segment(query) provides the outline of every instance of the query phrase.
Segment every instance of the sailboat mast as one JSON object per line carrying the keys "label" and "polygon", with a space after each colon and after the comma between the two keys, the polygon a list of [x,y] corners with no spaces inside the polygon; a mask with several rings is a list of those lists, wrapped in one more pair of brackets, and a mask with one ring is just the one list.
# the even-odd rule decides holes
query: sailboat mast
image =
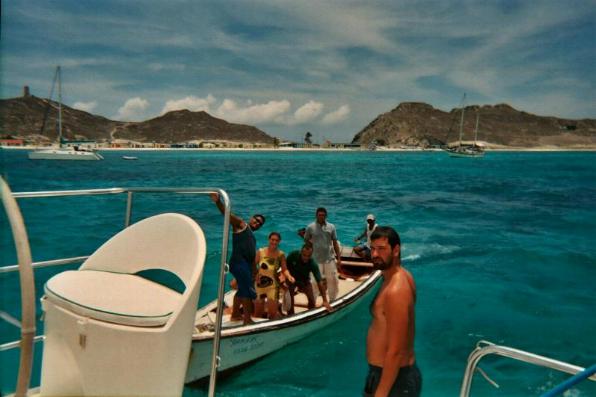
{"label": "sailboat mast", "polygon": [[465,104],[465,99],[466,95],[464,92],[462,100],[462,109],[460,123],[459,140],[459,144],[461,147],[462,143],[463,127],[464,122]]}
{"label": "sailboat mast", "polygon": [[57,74],[58,86],[58,132],[59,146],[61,149],[62,145],[62,110],[61,106],[62,102],[61,89],[61,67],[57,65],[56,76]]}
{"label": "sailboat mast", "polygon": [[479,118],[479,113],[477,113],[476,116],[475,132],[474,139],[474,146],[476,146],[478,132]]}

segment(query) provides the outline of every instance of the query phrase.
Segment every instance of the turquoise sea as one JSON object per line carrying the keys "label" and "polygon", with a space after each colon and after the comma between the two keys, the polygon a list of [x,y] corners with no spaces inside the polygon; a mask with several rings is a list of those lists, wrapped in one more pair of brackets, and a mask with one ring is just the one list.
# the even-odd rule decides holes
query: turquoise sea
{"label": "turquoise sea", "polygon": [[[256,235],[262,247],[270,230],[282,232],[282,249],[289,252],[301,245],[295,230],[313,221],[316,206],[325,206],[342,242],[349,244],[362,231],[367,213],[375,213],[380,224],[393,225],[401,234],[403,263],[414,276],[418,287],[416,348],[417,360],[423,374],[423,396],[458,396],[468,354],[479,340],[483,339],[588,367],[596,362],[596,152],[490,152],[480,159],[451,158],[439,152],[225,152],[217,151],[103,152],[104,162],[56,162],[27,160],[26,150],[0,150],[0,171],[15,191],[148,186],[175,187],[221,187],[231,195],[233,211],[244,217],[256,212],[265,214],[268,222]],[[349,317],[312,336],[219,379],[218,396],[360,396],[366,371],[365,336],[370,317],[365,302]],[[125,205],[124,197],[103,197],[20,200],[35,261],[89,254],[123,225]],[[134,207],[134,219],[158,212],[181,211],[195,218],[207,233],[209,250],[201,298],[203,303],[215,297],[220,249],[222,218],[207,197],[140,195]],[[477,396],[538,396],[567,376],[503,358],[486,358],[480,365],[501,388],[495,389],[477,374],[471,391]],[[1,310],[19,317],[17,274],[0,275]],[[18,350],[0,354],[1,393],[12,391]],[[0,256],[3,265],[17,263],[5,215],[1,213]],[[18,339],[19,332],[15,326],[0,324],[0,343]],[[596,386],[585,382],[567,396],[596,396]],[[186,396],[206,396],[206,384],[194,384],[185,389]],[[39,297],[44,281],[58,270],[45,268],[36,273]],[[139,161],[123,161],[121,155],[136,155]]]}

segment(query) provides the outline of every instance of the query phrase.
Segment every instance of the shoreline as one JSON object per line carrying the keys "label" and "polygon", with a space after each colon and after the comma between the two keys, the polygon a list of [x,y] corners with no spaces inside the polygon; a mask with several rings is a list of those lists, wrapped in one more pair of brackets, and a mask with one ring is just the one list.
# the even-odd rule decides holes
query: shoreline
{"label": "shoreline", "polygon": [[[121,148],[102,147],[102,148],[93,149],[99,152],[128,152],[171,151],[208,152],[212,151],[243,152],[417,152],[442,152],[444,149],[403,148],[381,147],[374,150],[349,148],[323,148],[319,147],[315,148],[269,147],[248,148],[230,147],[206,148]],[[510,146],[490,147],[484,147],[485,152],[596,152],[596,146],[590,146],[586,145],[569,147],[552,146],[521,147]],[[15,150],[39,150],[57,148],[57,146],[38,146],[29,145],[25,146],[0,146],[0,149]]]}
{"label": "shoreline", "polygon": [[[93,149],[100,152],[105,151],[124,152],[139,151],[137,152],[155,151],[197,151],[201,152],[218,151],[232,151],[245,152],[249,151],[262,152],[302,152],[368,152],[372,151],[379,152],[442,152],[442,149],[402,148],[378,148],[374,150],[347,148],[275,148],[271,147],[251,148],[239,148],[224,147],[220,148],[99,148]],[[485,148],[485,152],[596,152],[596,147],[587,146],[585,147],[565,147],[540,146],[527,148],[519,147],[513,147]],[[0,149],[15,150],[27,150],[27,151],[53,148],[55,146],[0,146]]]}

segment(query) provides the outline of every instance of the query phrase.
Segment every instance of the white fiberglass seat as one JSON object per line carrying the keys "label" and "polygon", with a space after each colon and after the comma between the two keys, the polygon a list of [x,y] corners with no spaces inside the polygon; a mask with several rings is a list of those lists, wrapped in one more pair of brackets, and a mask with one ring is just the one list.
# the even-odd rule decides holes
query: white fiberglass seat
{"label": "white fiberglass seat", "polygon": [[[42,396],[106,395],[164,396],[181,395],[187,366],[206,250],[205,238],[201,229],[191,218],[179,214],[169,213],[150,217],[125,229],[113,237],[88,258],[77,271],[66,271],[51,278],[45,285],[45,295],[42,301],[45,317],[45,339],[40,392]],[[174,274],[184,283],[184,293],[179,292],[139,276],[138,271],[161,268]]]}

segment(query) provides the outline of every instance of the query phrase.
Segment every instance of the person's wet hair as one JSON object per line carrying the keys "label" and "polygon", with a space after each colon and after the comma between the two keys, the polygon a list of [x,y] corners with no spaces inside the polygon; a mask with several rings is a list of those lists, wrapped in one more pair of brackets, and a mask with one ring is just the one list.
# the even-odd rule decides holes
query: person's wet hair
{"label": "person's wet hair", "polygon": [[316,214],[317,216],[319,212],[323,212],[326,216],[327,215],[327,211],[326,208],[322,207],[320,207],[316,209]]}
{"label": "person's wet hair", "polygon": [[311,242],[305,242],[301,248],[301,252],[306,249],[311,250],[313,249],[313,246]]}
{"label": "person's wet hair", "polygon": [[277,236],[280,241],[281,241],[282,237],[281,239],[281,234],[279,232],[275,231],[274,231],[270,233],[268,237],[269,239],[273,236]]}
{"label": "person's wet hair", "polygon": [[392,249],[397,245],[401,245],[400,238],[399,234],[392,227],[386,226],[378,226],[373,232],[370,237],[371,241],[381,238],[387,238],[387,239]]}

